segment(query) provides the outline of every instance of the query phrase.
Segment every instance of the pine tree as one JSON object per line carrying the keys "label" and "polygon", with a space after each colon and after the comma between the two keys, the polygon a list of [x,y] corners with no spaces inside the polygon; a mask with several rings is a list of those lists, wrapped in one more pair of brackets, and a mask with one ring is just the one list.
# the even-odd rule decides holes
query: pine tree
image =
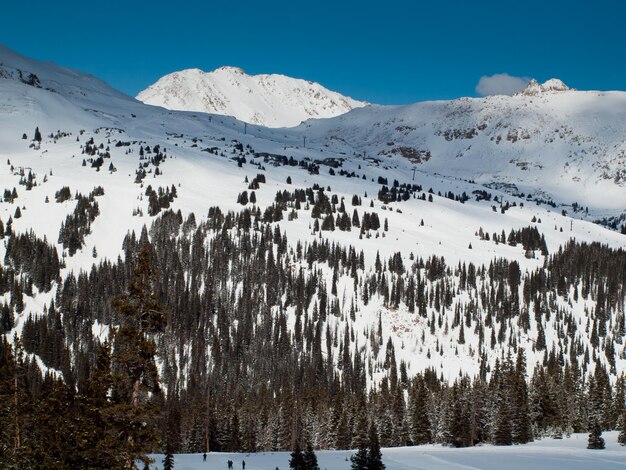
{"label": "pine tree", "polygon": [[368,449],[367,445],[364,441],[359,447],[356,453],[350,457],[351,463],[351,470],[368,470]]}
{"label": "pine tree", "polygon": [[166,470],[170,470],[174,469],[174,457],[172,453],[171,449],[168,449],[162,462],[163,464],[163,469]]}
{"label": "pine tree", "polygon": [[103,342],[98,348],[95,362],[90,375],[86,383],[84,392],[79,399],[80,415],[81,441],[85,443],[85,447],[83,451],[83,463],[88,467],[116,467],[123,466],[126,462],[122,460],[118,448],[117,428],[114,426],[115,408],[110,396],[113,385],[113,377],[111,369],[111,345],[107,342]]}
{"label": "pine tree", "polygon": [[590,377],[589,384],[588,404],[589,408],[588,415],[589,433],[588,449],[604,449],[605,445],[604,440],[601,436],[603,427],[604,411],[605,406],[604,399],[604,395],[603,378],[605,378],[604,370],[597,363],[594,375]]}
{"label": "pine tree", "polygon": [[28,383],[26,377],[27,363],[24,358],[24,349],[16,333],[14,337],[15,351],[15,363],[12,389],[13,395],[13,402],[12,407],[13,415],[11,421],[14,439],[13,442],[13,453],[17,460],[22,457],[25,431],[28,429],[30,419],[33,416],[28,412],[31,410],[30,403],[30,396],[27,390]]}
{"label": "pine tree", "polygon": [[507,360],[500,369],[497,360],[493,377],[494,397],[493,408],[493,419],[492,424],[493,434],[492,438],[495,445],[511,445],[512,443],[511,403],[509,401],[507,380],[510,373],[510,362]]}
{"label": "pine tree", "polygon": [[75,424],[75,416],[72,416],[72,396],[63,381],[47,373],[43,382],[40,398],[34,403],[34,407],[31,425],[28,430],[28,436],[21,451],[21,460],[28,466],[32,465],[39,468],[53,468],[72,467],[80,461],[78,453],[80,446],[67,444],[76,442],[78,428]]}
{"label": "pine tree", "polygon": [[369,446],[367,466],[367,470],[385,470],[386,467],[382,461],[382,454],[380,449],[380,445],[377,432],[376,425],[372,422],[369,433]]}
{"label": "pine tree", "polygon": [[306,450],[304,453],[304,466],[305,470],[320,470],[317,459],[317,457],[310,442],[309,444],[308,442]]}
{"label": "pine tree", "polygon": [[304,455],[301,449],[298,441],[296,441],[295,447],[291,454],[291,457],[289,463],[289,468],[296,470],[307,470],[305,463]]}
{"label": "pine tree", "polygon": [[359,439],[358,447],[356,453],[352,455],[350,460],[352,461],[351,470],[384,470],[385,466],[382,462],[382,454],[380,448],[380,443],[375,422],[370,425],[368,435]]}
{"label": "pine tree", "polygon": [[120,317],[120,326],[115,335],[112,359],[114,382],[113,397],[115,402],[110,416],[121,437],[119,453],[129,466],[137,459],[149,464],[147,453],[153,449],[157,441],[156,417],[157,413],[156,398],[160,392],[158,371],[155,363],[156,345],[153,335],[163,330],[166,318],[154,293],[154,285],[156,278],[156,270],[151,264],[150,245],[146,242],[142,246],[138,254],[135,269],[126,293],[117,297],[112,303]]}
{"label": "pine tree", "polygon": [[32,139],[38,142],[41,142],[42,140],[42,136],[40,132],[38,127],[36,127],[34,134],[34,139]]}
{"label": "pine tree", "polygon": [[590,427],[590,431],[587,449],[605,449],[605,440],[601,437],[602,433],[602,429],[598,421],[594,420]]}
{"label": "pine tree", "polygon": [[620,424],[620,432],[617,440],[622,446],[626,446],[626,411],[625,409],[620,418],[619,426]]}
{"label": "pine tree", "polygon": [[7,459],[6,464],[9,464],[9,457],[13,452],[15,444],[15,431],[14,427],[17,423],[16,417],[15,400],[15,377],[17,364],[11,346],[5,338],[1,336],[0,341],[0,455]]}
{"label": "pine tree", "polygon": [[417,377],[410,399],[411,432],[413,443],[417,445],[429,443],[432,438],[430,424],[427,407],[429,395],[425,383],[421,376]]}
{"label": "pine tree", "polygon": [[528,402],[528,393],[526,381],[526,360],[524,351],[521,347],[518,351],[516,366],[513,377],[512,395],[513,405],[512,442],[518,444],[523,444],[532,441],[532,432],[530,420],[530,414]]}

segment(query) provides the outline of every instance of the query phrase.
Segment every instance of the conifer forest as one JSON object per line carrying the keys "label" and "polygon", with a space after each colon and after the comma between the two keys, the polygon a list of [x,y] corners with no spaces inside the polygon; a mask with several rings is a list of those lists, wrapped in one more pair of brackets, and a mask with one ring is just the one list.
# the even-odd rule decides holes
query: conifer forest
{"label": "conifer forest", "polygon": [[[438,443],[461,447],[487,443],[498,445],[522,444],[542,437],[625,427],[625,377],[616,373],[615,356],[625,333],[623,302],[626,271],[626,252],[597,244],[570,243],[547,258],[543,268],[522,274],[517,263],[497,258],[484,265],[448,265],[443,257],[413,258],[406,264],[399,253],[385,260],[378,256],[369,270],[362,251],[323,240],[291,246],[285,235],[255,208],[225,213],[213,206],[204,223],[167,209],[142,233],[127,233],[119,260],[101,263],[87,272],[60,278],[57,250],[33,234],[16,235],[7,229],[5,266],[0,271],[0,293],[8,293],[10,301],[2,304],[2,331],[11,331],[15,313],[23,309],[23,296],[36,288],[48,292],[54,280],[60,285],[41,315],[27,319],[20,337],[0,342],[1,451],[16,467],[125,467],[148,452],[168,449],[175,452],[292,450],[295,445],[320,449],[358,449],[373,425],[382,447]],[[446,380],[431,368],[409,375],[406,362],[396,360],[397,342],[383,340],[381,327],[362,330],[354,325],[360,307],[377,301],[390,310],[404,306],[433,337],[453,336],[459,346],[472,334],[479,340],[471,352],[479,363],[478,374],[461,373],[453,380]],[[579,297],[596,301],[584,325],[572,316],[566,303]],[[544,359],[529,364],[519,339],[534,327],[538,332],[532,348]],[[115,325],[102,343],[93,337],[93,323]],[[428,354],[440,355],[438,343]]]}

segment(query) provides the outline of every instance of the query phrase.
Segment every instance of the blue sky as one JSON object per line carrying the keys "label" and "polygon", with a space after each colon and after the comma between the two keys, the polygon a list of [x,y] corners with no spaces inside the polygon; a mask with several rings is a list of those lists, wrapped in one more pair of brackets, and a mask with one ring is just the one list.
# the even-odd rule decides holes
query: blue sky
{"label": "blue sky", "polygon": [[48,60],[96,75],[132,96],[167,73],[186,68],[213,69],[223,65],[239,66],[249,73],[279,73],[315,81],[347,95],[372,102],[390,104],[478,95],[475,87],[482,76],[505,73],[512,76],[534,77],[541,81],[556,76],[577,89],[626,90],[626,2],[605,0],[557,2],[548,0],[539,2],[479,1],[333,1],[319,0],[306,2],[229,0],[196,2],[132,1],[4,1],[0,18],[0,42],[27,56]]}

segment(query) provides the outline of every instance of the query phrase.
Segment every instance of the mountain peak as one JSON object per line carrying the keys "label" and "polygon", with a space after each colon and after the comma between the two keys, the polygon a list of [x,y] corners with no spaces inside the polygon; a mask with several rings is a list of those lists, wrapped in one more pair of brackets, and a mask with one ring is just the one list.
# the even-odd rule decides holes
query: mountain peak
{"label": "mountain peak", "polygon": [[556,78],[553,78],[546,81],[541,85],[537,80],[533,79],[530,81],[526,87],[520,94],[525,95],[537,95],[542,93],[551,92],[559,92],[572,90],[561,80]]}
{"label": "mountain peak", "polygon": [[328,89],[317,83],[277,74],[248,75],[241,68],[230,66],[223,66],[211,72],[204,72],[198,69],[190,69],[166,75],[138,95],[137,99],[147,104],[160,106],[173,110],[194,111],[233,116],[239,120],[268,127],[290,127],[295,126],[308,119],[334,117],[367,104],[342,95]]}
{"label": "mountain peak", "polygon": [[241,75],[246,75],[245,71],[242,69],[238,67],[232,66],[223,66],[216,69],[215,69],[213,73],[224,72]]}

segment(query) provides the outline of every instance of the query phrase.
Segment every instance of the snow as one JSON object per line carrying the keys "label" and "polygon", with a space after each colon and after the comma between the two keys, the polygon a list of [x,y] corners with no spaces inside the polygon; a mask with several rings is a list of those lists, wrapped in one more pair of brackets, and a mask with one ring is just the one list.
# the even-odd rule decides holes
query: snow
{"label": "snow", "polygon": [[195,111],[232,116],[246,122],[269,127],[293,127],[310,118],[325,118],[339,115],[357,107],[361,107],[367,104],[331,91],[316,83],[275,74],[247,75],[241,68],[225,66],[208,73],[198,69],[189,69],[167,75],[161,78],[157,82],[138,94],[137,99],[145,103],[174,110]]}
{"label": "snow", "polygon": [[[546,439],[524,445],[499,447],[488,445],[459,449],[433,445],[382,449],[383,461],[387,470],[499,470],[503,469],[512,470],[586,470],[593,468],[608,470],[626,468],[626,448],[616,443],[618,432],[607,432],[603,434],[606,443],[606,450],[586,450],[588,434],[574,434],[570,437],[559,440],[555,439]],[[206,463],[202,459],[202,454],[179,454],[174,456],[175,469],[180,470],[227,469],[227,460],[233,460],[235,470],[242,470],[242,460],[246,462],[246,470],[288,470],[289,452],[245,454],[241,453],[208,453]],[[320,470],[349,470],[351,465],[349,459],[354,451],[316,451]],[[162,468],[163,455],[153,455],[156,467]]]}
{"label": "snow", "polygon": [[436,173],[450,177],[476,181],[482,184],[511,184],[520,192],[543,195],[561,202],[576,202],[605,214],[608,208],[613,214],[625,211],[626,191],[626,143],[624,139],[626,118],[626,92],[605,92],[565,91],[534,96],[494,96],[481,99],[464,98],[452,101],[426,102],[401,107],[373,106],[357,109],[333,119],[308,121],[294,130],[306,136],[312,147],[333,149],[350,154],[355,153],[381,160],[388,166],[394,166],[408,173],[414,167],[430,174]]}
{"label": "snow", "polygon": [[[223,211],[238,210],[237,195],[249,187],[243,180],[264,173],[268,182],[255,192],[261,210],[273,202],[276,192],[319,185],[344,199],[350,216],[353,193],[364,199],[358,213],[377,212],[382,225],[387,217],[390,231],[360,239],[358,230],[323,232],[324,239],[364,251],[366,272],[370,272],[378,251],[383,261],[399,250],[407,267],[410,252],[417,257],[444,256],[448,266],[471,262],[481,265],[501,257],[517,261],[523,271],[539,268],[545,259],[539,254],[528,260],[522,248],[480,240],[476,234],[480,228],[491,234],[534,225],[544,235],[551,254],[571,238],[585,242],[597,241],[617,248],[626,246],[626,237],[589,222],[599,216],[620,214],[625,210],[626,192],[623,180],[604,177],[623,170],[626,163],[626,92],[605,93],[569,91],[538,97],[517,96],[421,103],[399,107],[367,106],[332,119],[310,120],[293,130],[247,125],[231,117],[168,110],[144,104],[123,95],[97,79],[53,65],[33,61],[2,48],[0,56],[0,128],[0,190],[16,187],[20,197],[13,203],[0,203],[0,219],[6,222],[19,205],[23,216],[12,223],[17,233],[32,230],[56,244],[61,223],[74,207],[75,201],[56,204],[53,194],[63,186],[86,195],[100,185],[106,192],[97,198],[100,210],[82,250],[67,259],[62,275],[89,269],[96,262],[118,259],[125,234],[149,226],[154,218],[148,217],[144,186],[177,187],[178,196],[171,207],[186,216],[193,211],[200,222],[211,206],[219,205]],[[375,299],[366,306],[359,304],[354,329],[365,355],[373,355],[362,334],[382,320],[384,341],[393,337],[398,362],[405,359],[410,375],[431,366],[448,378],[457,378],[460,370],[472,374],[477,371],[477,336],[466,330],[466,345],[457,345],[458,328],[451,328],[447,336],[421,338],[426,323],[402,308],[392,312]],[[319,176],[296,167],[274,166],[250,154],[241,169],[233,159],[233,139],[258,151],[317,161],[330,157],[343,160],[343,169],[358,177],[330,176],[328,167],[321,164]],[[434,189],[433,202],[412,199],[384,207],[377,198],[379,176]],[[163,175],[148,174],[142,187],[134,182],[139,144],[166,147],[168,158],[160,165]],[[298,220],[279,222],[292,245],[319,240],[320,234],[312,234],[310,211],[300,210]],[[82,164],[81,145],[91,138],[110,147],[111,157],[98,172]],[[48,294],[25,298],[25,309],[18,319],[16,333],[30,313],[39,314],[55,293]],[[430,160],[416,164],[397,154],[380,154],[404,146],[432,151]],[[553,197],[558,206],[554,208],[515,196],[508,186],[483,186],[494,182],[514,184],[517,191]],[[499,199],[518,204],[502,214],[494,201],[474,201],[473,190],[486,190]],[[488,127],[471,139],[445,139],[445,130],[475,128],[485,121]],[[581,325],[585,323],[585,309],[594,305],[582,299],[567,306],[567,299],[560,299]],[[37,174],[37,185],[27,192],[20,184],[19,167]],[[42,83],[40,88],[20,83],[16,70],[34,71]],[[512,131],[530,138],[496,144],[489,139]],[[344,278],[339,281],[339,299],[349,299],[352,292],[351,279]],[[438,191],[471,195],[465,205],[437,195]],[[36,125],[45,137],[39,149],[29,147]],[[543,357],[526,341],[529,368]],[[589,207],[589,214],[570,211],[573,200]],[[102,339],[107,334],[106,325],[93,325],[93,333]],[[548,347],[557,339],[550,324],[545,328]],[[626,356],[617,357],[617,373],[626,370]],[[381,373],[380,356],[374,358],[374,378]],[[243,73],[227,68],[218,74],[238,77]],[[69,137],[48,138],[58,130],[72,133]],[[117,140],[134,142],[130,147],[115,147]],[[332,318],[341,333],[347,324]],[[218,155],[202,151],[206,147],[217,147]],[[106,170],[110,161],[118,170],[112,174]],[[467,300],[460,294],[452,307]],[[442,347],[442,354],[434,354],[437,341]],[[4,259],[5,245],[0,243],[0,259]],[[132,215],[138,207],[145,215]],[[491,360],[502,352],[496,347]]]}
{"label": "snow", "polygon": [[560,79],[553,78],[546,81],[542,84],[539,84],[535,79],[531,80],[524,90],[520,93],[524,95],[536,95],[541,93],[552,92],[558,92],[567,91],[571,89]]}

